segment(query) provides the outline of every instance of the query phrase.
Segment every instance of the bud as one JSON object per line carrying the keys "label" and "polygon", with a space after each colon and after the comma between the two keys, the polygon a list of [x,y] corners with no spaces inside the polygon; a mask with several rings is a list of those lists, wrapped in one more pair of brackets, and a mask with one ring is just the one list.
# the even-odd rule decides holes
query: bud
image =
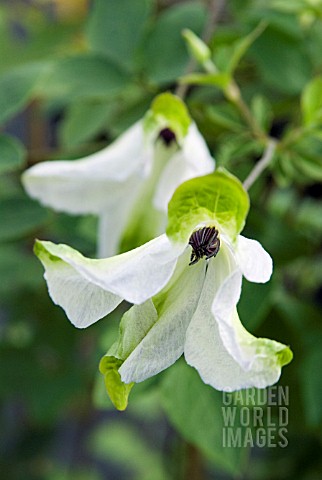
{"label": "bud", "polygon": [[211,59],[211,52],[209,48],[195,33],[188,29],[184,29],[182,34],[187,43],[189,49],[193,57],[201,64],[203,64]]}

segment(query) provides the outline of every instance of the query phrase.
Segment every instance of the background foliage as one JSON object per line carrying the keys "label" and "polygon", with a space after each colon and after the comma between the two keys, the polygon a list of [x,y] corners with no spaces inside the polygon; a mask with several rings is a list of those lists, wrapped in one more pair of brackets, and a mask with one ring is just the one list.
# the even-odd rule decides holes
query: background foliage
{"label": "background foliage", "polygon": [[[1,1],[0,6],[0,120],[2,127],[0,138],[0,381],[1,410],[0,469],[8,480],[99,480],[105,478],[161,479],[180,478],[246,478],[251,480],[320,479],[322,474],[322,392],[321,255],[322,220],[321,211],[322,145],[322,2],[318,0],[249,0],[228,2],[133,0],[62,1],[58,0]],[[275,266],[273,278],[268,285],[244,285],[239,312],[249,331],[292,345],[295,360],[283,371],[281,383],[290,387],[290,418],[287,448],[226,449],[222,447],[222,395],[203,384],[196,373],[181,361],[159,376],[135,387],[127,413],[116,414],[104,392],[102,378],[96,376],[98,362],[115,336],[122,309],[83,332],[69,325],[62,310],[50,303],[41,268],[31,251],[35,237],[67,243],[89,255],[95,255],[95,218],[72,217],[47,210],[25,196],[20,183],[20,174],[27,166],[46,159],[78,158],[101,148],[143,115],[156,93],[175,89],[180,76],[188,86],[186,101],[217,162],[243,180],[263,153],[265,138],[270,135],[279,141],[272,163],[250,190],[251,207],[244,235],[257,238],[272,255]],[[202,67],[192,66],[181,32],[184,28],[207,34],[212,57],[221,75],[203,72]],[[233,78],[243,94],[243,105],[229,97],[226,86]]]}

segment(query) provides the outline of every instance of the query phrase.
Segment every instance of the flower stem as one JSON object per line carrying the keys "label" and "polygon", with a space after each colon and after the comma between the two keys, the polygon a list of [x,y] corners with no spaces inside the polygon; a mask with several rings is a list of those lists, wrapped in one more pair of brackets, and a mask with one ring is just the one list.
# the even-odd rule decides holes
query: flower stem
{"label": "flower stem", "polygon": [[249,190],[252,185],[268,165],[271,161],[275,152],[277,144],[277,141],[271,138],[268,141],[266,148],[261,159],[257,162],[255,166],[245,180],[243,184],[245,190]]}
{"label": "flower stem", "polygon": [[253,115],[248,106],[245,102],[243,98],[239,87],[233,78],[228,86],[224,91],[225,96],[229,101],[235,105],[240,114],[248,125],[253,135],[258,138],[265,141],[267,138],[266,134],[261,129]]}

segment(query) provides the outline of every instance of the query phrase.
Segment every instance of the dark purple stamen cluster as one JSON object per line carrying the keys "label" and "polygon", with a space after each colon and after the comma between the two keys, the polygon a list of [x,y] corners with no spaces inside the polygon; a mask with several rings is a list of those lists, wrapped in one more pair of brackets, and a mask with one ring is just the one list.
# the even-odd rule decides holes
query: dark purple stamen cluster
{"label": "dark purple stamen cluster", "polygon": [[192,233],[189,240],[189,244],[192,248],[192,251],[189,265],[192,265],[198,262],[201,258],[206,257],[206,260],[216,256],[219,251],[220,247],[220,240],[218,236],[219,232],[215,227],[204,227]]}
{"label": "dark purple stamen cluster", "polygon": [[176,137],[174,132],[170,129],[169,128],[165,128],[161,130],[159,134],[159,138],[161,138],[168,147],[172,142],[176,141]]}

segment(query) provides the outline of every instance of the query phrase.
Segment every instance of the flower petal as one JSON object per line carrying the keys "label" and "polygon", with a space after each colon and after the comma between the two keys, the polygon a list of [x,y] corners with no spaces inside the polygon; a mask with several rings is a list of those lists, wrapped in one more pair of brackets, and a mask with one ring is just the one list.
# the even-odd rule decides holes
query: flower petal
{"label": "flower petal", "polygon": [[191,124],[187,136],[184,138],[182,148],[174,154],[165,167],[160,178],[153,201],[155,207],[160,210],[167,211],[167,205],[177,187],[186,180],[213,172],[215,167],[215,163],[209,152],[208,148],[203,138],[197,128],[195,124]]}
{"label": "flower petal", "polygon": [[[251,387],[264,388],[277,382],[281,373],[281,367],[291,361],[292,355],[288,347],[272,340],[253,338],[257,348],[257,352],[253,357],[252,367],[246,371],[231,357],[220,340],[219,334],[215,324],[211,323],[208,318],[204,317],[202,322],[199,310],[194,318],[188,330],[187,338],[185,348],[185,355],[187,363],[196,368],[204,382],[219,390],[230,391]],[[236,318],[239,320],[236,312]]]}
{"label": "flower petal", "polygon": [[201,262],[193,267],[189,267],[189,252],[185,252],[180,259],[173,277],[164,290],[151,300],[142,305],[132,307],[132,309],[124,315],[121,326],[123,337],[123,346],[127,337],[131,339],[127,344],[127,348],[121,352],[122,357],[127,358],[119,370],[123,382],[127,383],[143,381],[165,369],[175,362],[183,352],[186,331],[198,303],[205,276],[205,263]]}
{"label": "flower petal", "polygon": [[[234,345],[238,344],[238,353],[229,351],[224,341],[221,329],[221,323],[223,319],[216,318],[211,310],[214,296],[218,295],[218,267],[215,262],[209,262],[207,276],[197,309],[188,328],[185,346],[185,353],[186,361],[197,369],[204,382],[219,390],[224,390],[228,391],[251,387],[263,388],[276,382],[280,378],[281,367],[291,361],[292,355],[288,347],[282,344],[272,340],[254,337],[244,329],[240,322],[236,309],[232,308],[229,319],[225,319],[227,325],[230,325],[230,329],[224,328],[227,337],[228,331],[234,338],[227,344]],[[237,284],[237,275],[233,274],[235,279],[231,280]],[[223,311],[228,311],[226,306]],[[236,292],[232,295],[236,297]]]}
{"label": "flower petal", "polygon": [[252,282],[261,283],[267,282],[271,277],[273,266],[271,257],[264,249],[259,242],[239,235],[237,239],[237,243],[235,253],[237,262],[241,270],[246,279]]}
{"label": "flower petal", "polygon": [[[111,199],[111,202],[105,210],[99,214],[98,243],[98,258],[106,258],[115,255],[119,252],[120,244],[121,239],[124,233],[125,228],[132,217],[132,212],[131,207],[137,194],[138,184],[132,184],[132,191],[127,192],[124,184],[121,190],[122,194],[118,200]],[[130,186],[129,182],[126,186]]]}
{"label": "flower petal", "polygon": [[40,253],[39,256],[46,270],[44,276],[47,282],[50,296],[55,304],[60,305],[65,311],[67,316],[74,325],[79,328],[86,328],[109,313],[117,307],[123,299],[120,297],[102,289],[94,284],[89,282],[76,271],[73,267],[53,256]]}
{"label": "flower petal", "polygon": [[[63,307],[73,323],[78,322],[78,312],[70,317],[68,312],[74,311],[70,304],[83,293],[86,285],[92,291],[97,292],[97,287],[110,294],[112,305],[106,305],[106,310],[111,311],[123,299],[133,303],[142,303],[160,291],[166,284],[174,271],[178,256],[181,252],[173,247],[165,235],[163,235],[132,251],[108,259],[96,260],[86,258],[74,249],[65,245],[56,245],[50,242],[36,242],[35,251],[44,265],[50,294],[54,296],[53,301]],[[95,310],[96,297],[88,295],[87,304],[88,311]],[[68,278],[68,295],[66,289],[55,288],[60,276],[66,284],[66,274]],[[102,317],[93,312],[91,324]],[[110,297],[104,297],[109,301]]]}
{"label": "flower petal", "polygon": [[[83,159],[72,161],[51,161],[38,164],[25,171],[22,177],[23,184],[28,194],[42,203],[57,210],[74,214],[91,213],[99,213],[111,204],[111,208],[126,197],[128,203],[135,191],[135,187],[142,179],[149,167],[148,163],[151,159],[151,153],[149,148],[144,146],[144,134],[141,122],[137,122],[110,146]],[[126,183],[126,191],[120,189],[120,183]]]}

